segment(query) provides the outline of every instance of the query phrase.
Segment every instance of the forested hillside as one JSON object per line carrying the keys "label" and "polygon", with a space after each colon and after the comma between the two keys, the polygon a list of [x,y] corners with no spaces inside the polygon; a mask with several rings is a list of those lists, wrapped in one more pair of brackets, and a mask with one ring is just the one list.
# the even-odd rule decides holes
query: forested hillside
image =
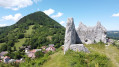
{"label": "forested hillside", "polygon": [[49,17],[44,13],[39,11],[40,12],[36,12],[23,17],[22,19],[21,19],[15,24],[11,26],[3,27],[0,28],[0,51],[4,51],[9,50],[7,51],[14,49],[12,48],[19,50],[19,47],[24,46],[32,45],[31,46],[32,49],[36,48],[40,48],[41,46],[50,44],[54,44],[56,48],[61,47],[59,46],[63,45],[64,39],[65,28],[62,26],[57,22]]}
{"label": "forested hillside", "polygon": [[110,39],[115,39],[119,40],[119,31],[108,31],[107,33],[107,37],[112,38]]}

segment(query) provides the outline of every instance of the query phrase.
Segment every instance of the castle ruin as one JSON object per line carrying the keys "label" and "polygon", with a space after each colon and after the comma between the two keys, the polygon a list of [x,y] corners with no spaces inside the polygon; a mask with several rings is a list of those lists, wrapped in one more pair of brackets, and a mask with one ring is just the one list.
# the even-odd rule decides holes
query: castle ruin
{"label": "castle ruin", "polygon": [[65,53],[68,49],[73,49],[71,50],[78,51],[76,50],[80,51],[89,52],[87,48],[83,45],[83,43],[88,44],[96,43],[101,41],[105,43],[106,43],[106,32],[107,32],[105,28],[102,26],[100,22],[98,22],[96,26],[92,27],[88,27],[85,25],[81,23],[80,23],[78,28],[76,30],[75,27],[73,18],[68,18],[66,28],[65,35],[64,50],[64,55]]}

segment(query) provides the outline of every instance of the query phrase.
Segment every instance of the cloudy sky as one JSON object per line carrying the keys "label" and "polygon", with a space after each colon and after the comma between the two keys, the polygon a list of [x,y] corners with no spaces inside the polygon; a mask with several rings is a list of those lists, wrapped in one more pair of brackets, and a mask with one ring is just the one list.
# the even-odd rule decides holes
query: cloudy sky
{"label": "cloudy sky", "polygon": [[96,25],[97,21],[100,21],[104,27],[105,26],[107,29],[108,30],[119,30],[119,0],[0,0],[0,27],[7,26],[14,24],[21,18],[24,16],[37,11],[42,11],[44,12],[52,18],[56,20],[58,22],[64,26],[66,25],[67,18],[69,17],[73,17],[75,22],[76,27],[78,27],[79,23],[80,22],[81,22],[88,26],[92,26]]}

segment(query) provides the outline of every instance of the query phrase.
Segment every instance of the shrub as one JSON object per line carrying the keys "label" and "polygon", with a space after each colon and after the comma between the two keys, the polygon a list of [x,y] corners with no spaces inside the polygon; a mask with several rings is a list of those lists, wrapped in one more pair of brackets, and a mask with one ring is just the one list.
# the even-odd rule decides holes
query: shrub
{"label": "shrub", "polygon": [[71,67],[93,67],[97,66],[104,67],[108,67],[109,65],[110,60],[105,56],[107,55],[100,54],[96,52],[89,53],[79,52],[75,52],[71,50],[68,50],[65,55],[66,59],[69,59],[66,61],[70,61],[70,63],[69,63]]}
{"label": "shrub", "polygon": [[44,55],[45,54],[41,51],[37,51],[35,54],[35,55],[38,59],[38,57],[43,57]]}

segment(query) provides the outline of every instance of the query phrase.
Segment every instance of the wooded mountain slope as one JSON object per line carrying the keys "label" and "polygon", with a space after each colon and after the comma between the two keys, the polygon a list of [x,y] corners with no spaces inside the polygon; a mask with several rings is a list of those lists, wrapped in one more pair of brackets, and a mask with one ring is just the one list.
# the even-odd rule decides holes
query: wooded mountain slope
{"label": "wooded mountain slope", "polygon": [[[34,13],[32,13],[26,16],[25,16],[19,20],[16,24],[9,26],[5,27],[1,27],[0,30],[0,47],[3,47],[0,50],[1,51],[9,50],[11,47],[15,47],[15,48],[17,47],[17,50],[20,46],[24,45],[25,46],[31,45],[32,49],[34,48],[38,48],[44,45],[52,44],[56,44],[55,45],[56,48],[61,46],[62,44],[63,46],[64,38],[65,28],[62,26],[57,22],[48,16],[44,13],[40,11]],[[18,44],[19,46],[18,48],[17,46]]]}

